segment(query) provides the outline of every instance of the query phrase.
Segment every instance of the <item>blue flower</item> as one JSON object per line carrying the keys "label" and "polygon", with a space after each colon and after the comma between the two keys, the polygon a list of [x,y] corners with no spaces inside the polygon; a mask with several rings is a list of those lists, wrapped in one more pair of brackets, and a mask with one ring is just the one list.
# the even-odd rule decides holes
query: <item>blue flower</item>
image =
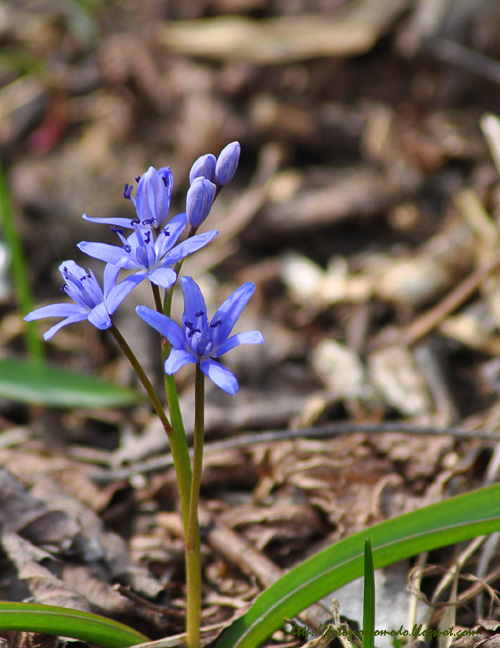
{"label": "blue flower", "polygon": [[201,371],[223,390],[233,395],[238,392],[238,383],[236,377],[226,368],[215,360],[240,344],[262,344],[263,335],[258,331],[238,333],[229,337],[239,317],[255,290],[255,284],[248,282],[239,287],[219,308],[210,322],[207,317],[206,305],[199,287],[191,277],[181,277],[181,284],[184,300],[184,313],[182,319],[182,328],[170,318],[145,306],[138,306],[136,310],[140,317],[164,336],[172,346],[171,352],[165,363],[165,373],[172,375],[185,365],[191,363],[199,363]]}
{"label": "blue flower", "polygon": [[23,318],[28,322],[49,317],[64,317],[62,321],[50,328],[43,336],[45,340],[49,340],[59,329],[67,325],[81,321],[87,320],[97,328],[103,330],[112,327],[111,316],[123,300],[131,291],[138,282],[136,278],[128,278],[116,285],[119,269],[109,265],[105,266],[103,281],[104,290],[99,284],[92,270],[86,271],[71,260],[63,262],[59,268],[65,282],[60,290],[66,293],[75,303],[63,303],[50,305],[36,309]]}
{"label": "blue flower", "polygon": [[162,168],[158,172],[152,165],[144,175],[139,179],[137,190],[137,198],[135,204],[138,218],[143,223],[150,223],[155,228],[161,228],[166,222],[170,204],[173,186],[173,177],[169,167]]}
{"label": "blue flower", "polygon": [[159,232],[155,239],[155,232],[148,226],[133,224],[134,232],[126,239],[123,230],[119,227],[112,227],[123,243],[123,247],[116,246],[98,242],[80,242],[77,247],[86,254],[122,269],[137,270],[133,276],[138,277],[138,282],[147,278],[154,284],[166,289],[175,283],[177,276],[171,266],[175,265],[180,260],[204,247],[219,233],[215,230],[191,237],[176,246],[177,241],[186,225],[186,214],[179,214],[171,220],[169,224]]}
{"label": "blue flower", "polygon": [[132,195],[133,185],[125,184],[124,197],[132,201],[136,208],[137,218],[132,219],[126,218],[98,218],[90,217],[86,214],[82,215],[84,219],[91,222],[111,225],[123,228],[133,228],[134,223],[149,225],[156,229],[162,228],[166,224],[170,204],[173,186],[173,178],[170,167],[162,167],[158,171],[152,166],[138,179],[137,196],[136,200]]}

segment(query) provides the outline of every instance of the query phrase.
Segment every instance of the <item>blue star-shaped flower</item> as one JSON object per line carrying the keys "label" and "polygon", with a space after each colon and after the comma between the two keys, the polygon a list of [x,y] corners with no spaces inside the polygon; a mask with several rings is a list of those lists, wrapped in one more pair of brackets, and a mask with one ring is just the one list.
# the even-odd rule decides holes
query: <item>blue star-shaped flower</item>
{"label": "blue star-shaped flower", "polygon": [[231,294],[219,308],[210,322],[207,317],[207,309],[201,290],[191,277],[181,277],[181,286],[184,298],[184,313],[182,319],[182,328],[170,318],[145,306],[138,306],[136,310],[140,317],[164,336],[172,346],[171,352],[165,363],[165,371],[169,376],[176,372],[183,366],[190,363],[199,363],[201,371],[223,390],[233,395],[238,392],[238,383],[236,377],[226,368],[215,360],[237,346],[244,344],[259,344],[263,342],[263,335],[258,331],[238,333],[229,337],[239,317],[255,290],[255,285],[250,282],[244,284]]}
{"label": "blue star-shaped flower", "polygon": [[142,176],[137,178],[137,199],[132,196],[133,185],[125,184],[124,197],[132,202],[136,208],[137,218],[133,219],[116,217],[104,218],[90,217],[86,214],[82,215],[84,219],[91,222],[112,225],[123,228],[132,228],[135,223],[146,224],[158,229],[164,226],[167,220],[173,186],[173,178],[170,167],[163,167],[158,170],[151,166]]}
{"label": "blue star-shaped flower", "polygon": [[123,247],[116,246],[98,242],[82,242],[78,244],[79,249],[90,256],[124,269],[136,270],[135,276],[140,277],[140,281],[147,278],[154,284],[167,289],[176,282],[176,274],[172,267],[180,260],[204,247],[219,233],[215,230],[194,236],[176,246],[177,241],[186,225],[186,214],[179,214],[164,228],[155,237],[155,233],[149,226],[145,226],[134,223],[134,231],[128,238],[124,237],[122,228],[116,227],[111,228],[118,234],[123,243]]}
{"label": "blue star-shaped flower", "polygon": [[116,284],[119,269],[110,265],[105,266],[103,281],[103,290],[99,284],[92,270],[86,271],[71,260],[63,262],[59,268],[65,282],[61,288],[75,303],[66,303],[54,304],[39,308],[31,312],[24,318],[26,322],[51,317],[64,317],[62,321],[50,328],[43,336],[45,340],[49,340],[61,327],[77,322],[87,320],[97,328],[103,330],[112,327],[111,316],[123,300],[138,283],[137,278],[133,277],[128,278]]}

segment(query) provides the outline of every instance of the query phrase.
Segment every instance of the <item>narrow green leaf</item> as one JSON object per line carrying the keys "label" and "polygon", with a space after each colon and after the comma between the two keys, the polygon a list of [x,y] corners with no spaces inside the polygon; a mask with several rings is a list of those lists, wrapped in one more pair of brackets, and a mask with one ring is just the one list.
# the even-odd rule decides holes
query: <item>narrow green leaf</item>
{"label": "narrow green leaf", "polygon": [[500,483],[492,486],[455,497],[381,523],[337,543],[309,559],[290,571],[259,596],[248,612],[235,621],[221,636],[216,648],[256,648],[284,624],[284,618],[292,618],[318,600],[363,574],[363,546],[365,538],[369,535],[373,549],[374,568],[386,566],[423,552],[500,530]]}
{"label": "narrow green leaf", "polygon": [[115,621],[93,614],[66,608],[25,603],[18,603],[0,602],[0,630],[26,631],[73,638],[101,646],[105,648],[125,648],[149,641],[147,637],[135,630]]}
{"label": "narrow green leaf", "polygon": [[363,610],[363,627],[362,648],[374,648],[375,616],[375,591],[374,568],[373,557],[370,539],[366,537],[364,552],[364,587]]}
{"label": "narrow green leaf", "polygon": [[[10,263],[17,302],[22,313],[27,313],[33,309],[33,302],[25,258],[15,221],[6,179],[0,162],[0,217],[6,242],[10,252],[11,258]],[[26,329],[26,345],[31,356],[41,361],[45,356],[44,347],[39,335],[36,324],[30,323]]]}
{"label": "narrow green leaf", "polygon": [[0,397],[20,402],[40,404],[51,407],[109,408],[125,406],[136,403],[142,398],[138,392],[102,380],[94,377],[46,365],[36,361],[8,358],[0,358]]}

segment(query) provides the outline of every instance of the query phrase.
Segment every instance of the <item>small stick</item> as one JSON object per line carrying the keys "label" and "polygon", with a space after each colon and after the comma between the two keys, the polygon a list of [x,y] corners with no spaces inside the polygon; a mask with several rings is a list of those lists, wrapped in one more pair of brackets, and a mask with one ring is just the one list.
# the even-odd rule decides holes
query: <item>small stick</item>
{"label": "small stick", "polygon": [[497,254],[489,264],[477,270],[470,275],[445,297],[435,306],[419,317],[403,330],[403,339],[410,346],[429,333],[441,323],[446,317],[452,313],[468,299],[477,289],[485,278],[499,269],[500,265],[500,254]]}
{"label": "small stick", "polygon": [[[321,426],[299,429],[274,430],[249,433],[214,442],[206,443],[204,449],[204,455],[236,448],[241,448],[264,443],[303,438],[324,439],[335,437],[344,434],[365,433],[363,434],[400,433],[422,436],[438,436],[449,435],[455,438],[466,440],[477,439],[494,442],[500,441],[500,434],[492,431],[480,430],[476,431],[459,427],[446,427],[424,426],[402,422],[369,423],[335,422]],[[137,463],[129,467],[113,470],[102,470],[93,472],[89,475],[95,482],[106,483],[113,481],[127,480],[135,475],[161,471],[173,466],[173,460],[170,453]]]}

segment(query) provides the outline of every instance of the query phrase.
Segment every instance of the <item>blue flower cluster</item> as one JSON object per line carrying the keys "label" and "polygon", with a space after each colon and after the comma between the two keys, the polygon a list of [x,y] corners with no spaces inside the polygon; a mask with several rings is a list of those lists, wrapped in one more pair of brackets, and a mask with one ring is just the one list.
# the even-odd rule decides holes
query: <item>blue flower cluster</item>
{"label": "blue flower cluster", "polygon": [[[239,162],[240,146],[237,141],[226,146],[217,158],[211,154],[202,155],[193,165],[189,174],[190,184],[186,200],[186,211],[168,219],[173,186],[173,177],[170,167],[150,168],[138,179],[135,199],[133,185],[125,184],[124,197],[133,203],[136,213],[135,218],[91,218],[85,214],[83,218],[87,221],[109,225],[120,241],[120,245],[82,241],[77,247],[87,255],[105,262],[102,288],[93,272],[85,270],[71,260],[63,262],[59,268],[64,280],[62,291],[72,299],[74,303],[59,303],[36,309],[24,318],[29,321],[52,317],[64,317],[43,335],[47,341],[61,328],[72,323],[86,320],[102,331],[113,326],[111,317],[120,304],[137,285],[146,279],[155,286],[168,290],[177,282],[176,264],[209,244],[218,233],[215,229],[198,235],[197,230],[206,219],[219,192],[233,177]],[[256,331],[231,335],[232,329],[255,289],[254,283],[245,283],[224,302],[209,323],[207,316],[207,309],[199,287],[191,277],[182,277],[181,284],[185,304],[182,327],[161,312],[154,311],[144,306],[138,306],[137,311],[141,318],[158,331],[168,340],[172,348],[165,364],[165,372],[170,375],[187,363],[199,363],[202,371],[227,393],[235,394],[238,388],[237,378],[216,360],[232,348],[245,343],[257,344],[264,342],[261,333]],[[131,271],[126,277],[118,281],[121,270]],[[188,237],[178,242],[188,225]]]}

